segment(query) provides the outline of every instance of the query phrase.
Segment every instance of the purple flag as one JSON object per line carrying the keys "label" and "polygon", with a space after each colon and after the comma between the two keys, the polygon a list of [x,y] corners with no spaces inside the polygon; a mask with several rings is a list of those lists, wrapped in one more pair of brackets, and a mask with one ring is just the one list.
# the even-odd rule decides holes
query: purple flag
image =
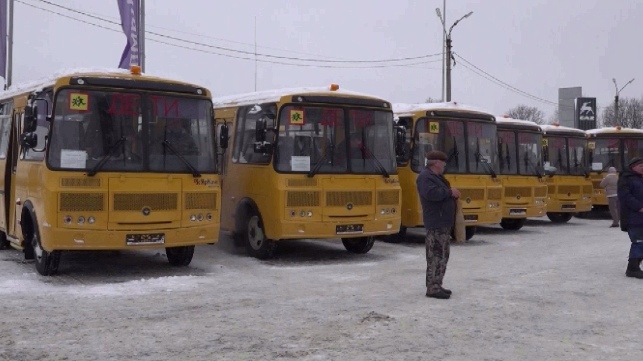
{"label": "purple flag", "polygon": [[0,65],[1,75],[6,81],[7,63],[7,33],[8,23],[7,24],[8,17],[7,0],[0,0]]}
{"label": "purple flag", "polygon": [[120,13],[122,27],[123,31],[127,38],[127,43],[124,50],[119,64],[119,68],[128,69],[133,65],[141,65],[139,47],[139,35],[138,31],[139,27],[139,20],[140,0],[117,0]]}

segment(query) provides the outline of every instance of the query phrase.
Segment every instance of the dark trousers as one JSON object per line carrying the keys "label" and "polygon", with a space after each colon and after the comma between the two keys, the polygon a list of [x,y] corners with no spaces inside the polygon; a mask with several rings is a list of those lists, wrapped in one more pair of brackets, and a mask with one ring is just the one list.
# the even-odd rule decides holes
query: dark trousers
{"label": "dark trousers", "polygon": [[638,227],[628,226],[628,234],[632,243],[631,242],[631,246],[629,256],[629,260],[639,260],[643,259],[643,227]]}
{"label": "dark trousers", "polygon": [[427,266],[426,275],[426,285],[428,294],[439,292],[441,288],[443,279],[445,274],[450,252],[450,247],[451,229],[447,228],[440,229],[432,229],[427,231],[425,241]]}
{"label": "dark trousers", "polygon": [[609,210],[613,223],[613,224],[618,225],[619,223],[619,204],[618,197],[609,197],[607,198],[608,202],[608,206]]}

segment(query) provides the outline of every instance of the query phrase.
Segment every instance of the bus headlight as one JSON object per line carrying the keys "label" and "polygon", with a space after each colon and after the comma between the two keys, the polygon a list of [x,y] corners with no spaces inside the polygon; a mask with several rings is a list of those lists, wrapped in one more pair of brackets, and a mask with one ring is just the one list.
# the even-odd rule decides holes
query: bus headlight
{"label": "bus headlight", "polygon": [[584,195],[582,199],[586,202],[590,200],[591,198],[590,196]]}
{"label": "bus headlight", "polygon": [[535,205],[540,206],[544,205],[544,200],[540,199],[536,199],[535,201]]}
{"label": "bus headlight", "polygon": [[63,222],[66,224],[71,224],[73,218],[71,217],[73,216],[68,215],[64,217]]}
{"label": "bus headlight", "polygon": [[198,214],[197,219],[199,221],[203,221],[204,218],[202,214]]}
{"label": "bus headlight", "polygon": [[95,222],[95,218],[93,216],[89,216],[91,217],[88,217],[87,222],[90,224],[94,224]]}
{"label": "bus headlight", "polygon": [[501,205],[497,202],[489,202],[488,205],[489,208],[492,209],[497,208]]}
{"label": "bus headlight", "polygon": [[206,215],[206,219],[209,221],[211,221],[213,219],[213,215],[211,213],[207,213]]}
{"label": "bus headlight", "polygon": [[312,211],[308,211],[307,214],[308,217],[312,217],[313,216],[313,212]]}
{"label": "bus headlight", "polygon": [[83,216],[79,216],[77,222],[79,224],[84,224],[85,222],[85,217]]}
{"label": "bus headlight", "polygon": [[191,214],[189,219],[191,220],[189,221],[196,221],[196,215],[192,214]]}
{"label": "bus headlight", "polygon": [[300,217],[304,217],[306,215],[305,211],[301,210],[303,211],[300,211]]}

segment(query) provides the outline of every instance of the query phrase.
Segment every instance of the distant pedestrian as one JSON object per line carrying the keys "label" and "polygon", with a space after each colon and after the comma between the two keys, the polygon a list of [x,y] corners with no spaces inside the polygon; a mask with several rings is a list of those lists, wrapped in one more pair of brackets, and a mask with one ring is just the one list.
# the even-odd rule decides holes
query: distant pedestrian
{"label": "distant pedestrian", "polygon": [[460,196],[459,191],[451,186],[443,175],[447,159],[446,153],[438,151],[431,151],[426,154],[426,168],[421,172],[416,181],[417,188],[421,202],[423,214],[423,221],[426,232],[425,242],[427,267],[426,274],[426,296],[431,298],[446,299],[450,298],[451,291],[442,287],[442,283],[449,258],[451,233],[455,223],[456,201]]}
{"label": "distant pedestrian", "polygon": [[634,158],[628,163],[628,167],[619,176],[617,187],[617,192],[620,205],[621,215],[620,222],[621,230],[627,231],[631,242],[626,276],[643,279],[643,272],[640,267],[641,262],[643,259],[643,158]]}
{"label": "distant pedestrian", "polygon": [[612,219],[612,223],[610,227],[619,227],[619,205],[617,193],[617,188],[618,176],[615,167],[610,167],[607,174],[600,183],[600,187],[604,188],[606,196],[608,201],[608,205],[610,213]]}

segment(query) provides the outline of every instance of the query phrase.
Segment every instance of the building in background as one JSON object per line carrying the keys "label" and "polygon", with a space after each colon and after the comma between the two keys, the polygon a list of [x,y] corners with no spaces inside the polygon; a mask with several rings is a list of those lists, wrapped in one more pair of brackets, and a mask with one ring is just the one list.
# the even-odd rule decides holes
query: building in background
{"label": "building in background", "polygon": [[558,93],[558,121],[560,125],[584,130],[597,128],[597,103],[596,98],[587,97],[583,97],[582,91],[582,87],[571,87],[567,88],[559,88]]}

